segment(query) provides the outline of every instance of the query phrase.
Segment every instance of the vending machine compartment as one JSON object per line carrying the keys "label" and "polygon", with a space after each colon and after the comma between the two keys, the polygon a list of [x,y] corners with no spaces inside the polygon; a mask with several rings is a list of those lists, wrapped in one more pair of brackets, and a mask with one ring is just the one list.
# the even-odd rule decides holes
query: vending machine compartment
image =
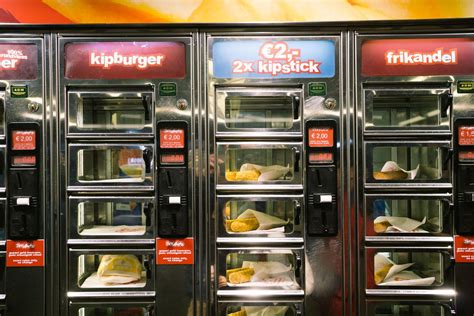
{"label": "vending machine compartment", "polygon": [[246,87],[222,86],[216,87],[216,137],[238,137],[244,135],[248,136],[267,137],[281,137],[302,136],[303,90],[300,86],[278,87],[265,86],[261,87],[251,86]]}
{"label": "vending machine compartment", "polygon": [[247,245],[251,243],[302,243],[304,236],[303,195],[287,195],[283,194],[277,195],[243,195],[217,195],[217,208],[216,212],[219,218],[217,222],[218,243],[243,243]]}
{"label": "vending machine compartment", "polygon": [[450,118],[452,114],[452,109],[453,97],[451,93],[451,82],[409,82],[395,83],[364,83],[362,93],[364,108],[364,128],[365,134],[394,133],[401,134],[414,133],[418,136],[421,132],[427,134],[434,133],[450,133],[451,129],[450,122]]}
{"label": "vending machine compartment", "polygon": [[144,249],[70,249],[69,254],[68,278],[69,282],[68,297],[97,297],[121,295],[120,292],[130,293],[129,296],[155,296],[155,283],[155,254],[154,250]]}
{"label": "vending machine compartment", "polygon": [[258,316],[262,315],[281,316],[299,316],[303,315],[303,305],[301,301],[271,300],[272,301],[264,300],[237,300],[229,301],[226,300],[218,302],[218,316]]}
{"label": "vending machine compartment", "polygon": [[450,193],[440,194],[416,194],[412,193],[396,194],[378,193],[380,194],[364,194],[365,206],[365,239],[369,241],[402,242],[427,241],[448,242],[452,242],[452,196]]}
{"label": "vending machine compartment", "polygon": [[73,144],[69,145],[69,160],[68,164],[69,168],[69,190],[101,190],[106,187],[115,190],[127,190],[131,188],[143,190],[153,190],[154,186],[154,175],[153,168],[154,146],[151,144],[104,144]]}
{"label": "vending machine compartment", "polygon": [[263,190],[279,188],[282,189],[302,189],[302,162],[301,153],[302,148],[301,143],[269,142],[239,142],[227,143],[217,142],[217,189],[242,189]]}
{"label": "vending machine compartment", "polygon": [[152,86],[142,86],[92,87],[87,86],[85,87],[72,87],[68,88],[67,96],[68,106],[68,136],[86,136],[84,135],[109,136],[128,136],[153,135],[154,99],[154,90]]}
{"label": "vending machine compartment", "polygon": [[69,236],[68,243],[112,243],[116,242],[121,243],[125,242],[154,243],[155,219],[155,213],[156,205],[154,197],[120,196],[102,197],[92,196],[71,196],[68,203],[69,215]]}
{"label": "vending machine compartment", "polygon": [[452,178],[451,167],[452,149],[449,141],[385,141],[383,142],[369,141],[364,143],[365,163],[365,188],[372,188],[383,187],[414,188],[425,187],[452,188]]}
{"label": "vending machine compartment", "polygon": [[304,276],[303,247],[282,248],[270,247],[261,248],[253,247],[251,248],[219,248],[218,253],[217,274],[216,279],[218,286],[217,296],[220,297],[236,296],[249,298],[256,293],[262,296],[302,296],[304,293]]}
{"label": "vending machine compartment", "polygon": [[406,299],[395,298],[393,299],[373,300],[371,299],[366,301],[366,315],[369,316],[450,316],[454,315],[453,302],[450,300],[443,300],[437,299],[433,300],[421,299],[417,298],[412,300]]}
{"label": "vending machine compartment", "polygon": [[104,301],[100,300],[81,302],[83,301],[73,301],[69,303],[69,316],[155,316],[157,315],[154,302],[148,302],[135,299],[133,302],[129,300],[124,299],[116,302],[110,300]]}
{"label": "vending machine compartment", "polygon": [[396,247],[366,247],[365,251],[366,263],[366,289],[367,294],[385,294],[408,295],[412,294],[441,295],[453,295],[454,282],[453,281],[454,263],[451,246],[430,247],[420,246],[412,246],[402,247],[398,246]]}

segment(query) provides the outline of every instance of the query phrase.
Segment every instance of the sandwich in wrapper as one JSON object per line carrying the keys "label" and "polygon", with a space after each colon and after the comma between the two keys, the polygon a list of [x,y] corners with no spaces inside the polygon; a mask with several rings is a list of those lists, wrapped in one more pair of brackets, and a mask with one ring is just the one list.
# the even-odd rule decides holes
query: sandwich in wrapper
{"label": "sandwich in wrapper", "polygon": [[376,254],[374,258],[374,280],[376,285],[381,286],[427,286],[432,285],[435,281],[435,277],[430,277],[422,278],[414,272],[407,269],[414,265],[414,263],[396,264],[384,255],[380,254]]}
{"label": "sandwich in wrapper", "polygon": [[247,209],[242,213],[235,219],[230,220],[226,220],[226,230],[229,232],[235,233],[251,231],[258,231],[263,232],[277,228],[282,228],[289,223],[289,220],[283,220],[277,217],[266,214],[265,213],[256,211],[251,209]]}
{"label": "sandwich in wrapper", "polygon": [[426,218],[425,216],[421,222],[407,217],[385,216],[378,216],[374,221],[374,231],[377,233],[401,232],[406,233],[428,233],[428,231],[419,228],[426,223]]}
{"label": "sandwich in wrapper", "polygon": [[287,167],[279,165],[264,166],[248,163],[244,163],[241,167],[239,171],[227,171],[225,176],[228,181],[258,181],[258,182],[279,180],[283,179],[286,175],[290,173],[290,169],[289,164]]}
{"label": "sandwich in wrapper", "polygon": [[387,161],[382,168],[380,172],[373,171],[373,178],[377,180],[413,180],[417,176],[420,166],[418,164],[417,168],[408,171],[401,168],[396,162],[392,161]]}
{"label": "sandwich in wrapper", "polygon": [[100,282],[107,284],[126,284],[135,282],[141,279],[142,270],[142,266],[140,262],[136,256],[132,255],[104,255],[102,258],[97,272]]}
{"label": "sandwich in wrapper", "polygon": [[288,266],[280,262],[274,261],[243,261],[241,268],[227,270],[226,274],[228,285],[232,287],[243,286],[268,287],[277,286],[290,289],[298,287],[294,275],[294,271],[292,265]]}
{"label": "sandwich in wrapper", "polygon": [[285,316],[289,308],[288,306],[243,306],[240,311],[227,314],[227,316]]}

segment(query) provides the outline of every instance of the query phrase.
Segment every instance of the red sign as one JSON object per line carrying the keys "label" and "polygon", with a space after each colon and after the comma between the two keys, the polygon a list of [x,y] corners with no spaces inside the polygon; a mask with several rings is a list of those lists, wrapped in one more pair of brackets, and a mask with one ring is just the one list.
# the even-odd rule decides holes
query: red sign
{"label": "red sign", "polygon": [[6,259],[6,267],[44,267],[44,240],[40,239],[41,240],[25,241],[19,241],[7,240],[6,247],[7,258]]}
{"label": "red sign", "polygon": [[156,264],[171,265],[179,265],[194,264],[194,238],[174,239],[168,239],[156,238],[156,258],[157,256]]}
{"label": "red sign", "polygon": [[362,45],[362,60],[361,71],[363,76],[416,76],[439,75],[471,75],[474,71],[474,63],[471,58],[474,53],[474,38],[413,38],[409,39],[392,39],[370,40],[365,41]]}
{"label": "red sign", "polygon": [[185,139],[184,130],[182,129],[161,129],[160,132],[160,148],[184,148],[185,144]]}
{"label": "red sign", "polygon": [[37,78],[38,72],[38,57],[37,53],[38,49],[36,44],[26,44],[4,43],[0,43],[0,80],[33,80]]}
{"label": "red sign", "polygon": [[174,42],[78,42],[65,44],[65,76],[69,79],[143,79],[166,78],[184,78],[186,75],[186,49],[184,43]]}
{"label": "red sign", "polygon": [[334,145],[334,132],[333,128],[310,128],[309,131],[309,146],[312,147],[333,147]]}
{"label": "red sign", "polygon": [[34,131],[13,131],[12,134],[12,149],[15,150],[35,150],[36,148],[36,132]]}
{"label": "red sign", "polygon": [[161,154],[160,157],[160,162],[163,164],[182,164],[186,161],[185,160],[184,154]]}
{"label": "red sign", "polygon": [[456,235],[455,238],[455,261],[459,263],[474,263],[474,236],[462,236]]}
{"label": "red sign", "polygon": [[474,127],[470,126],[460,126],[458,129],[458,141],[459,145],[464,146],[469,146],[474,145]]}

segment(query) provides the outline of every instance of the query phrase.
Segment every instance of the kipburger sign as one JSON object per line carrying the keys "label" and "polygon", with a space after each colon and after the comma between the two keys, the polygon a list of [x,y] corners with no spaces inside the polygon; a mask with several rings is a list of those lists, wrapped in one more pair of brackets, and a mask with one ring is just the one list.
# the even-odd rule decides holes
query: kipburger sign
{"label": "kipburger sign", "polygon": [[186,76],[186,48],[184,43],[176,42],[74,42],[65,45],[65,76],[69,79],[128,79],[183,78]]}
{"label": "kipburger sign", "polygon": [[38,49],[36,44],[0,43],[0,80],[32,80],[37,78],[38,72]]}
{"label": "kipburger sign", "polygon": [[457,75],[472,74],[474,71],[474,62],[472,57],[474,54],[474,39],[460,38],[412,38],[408,39],[387,39],[367,40],[362,43],[361,56],[362,61],[361,70],[363,76],[406,76],[429,75]]}

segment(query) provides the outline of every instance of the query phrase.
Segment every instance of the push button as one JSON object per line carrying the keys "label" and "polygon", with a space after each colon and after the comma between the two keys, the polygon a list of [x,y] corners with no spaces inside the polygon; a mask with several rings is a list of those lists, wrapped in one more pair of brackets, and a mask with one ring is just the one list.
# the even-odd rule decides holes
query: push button
{"label": "push button", "polygon": [[179,196],[170,196],[169,199],[169,204],[181,204],[181,197]]}

